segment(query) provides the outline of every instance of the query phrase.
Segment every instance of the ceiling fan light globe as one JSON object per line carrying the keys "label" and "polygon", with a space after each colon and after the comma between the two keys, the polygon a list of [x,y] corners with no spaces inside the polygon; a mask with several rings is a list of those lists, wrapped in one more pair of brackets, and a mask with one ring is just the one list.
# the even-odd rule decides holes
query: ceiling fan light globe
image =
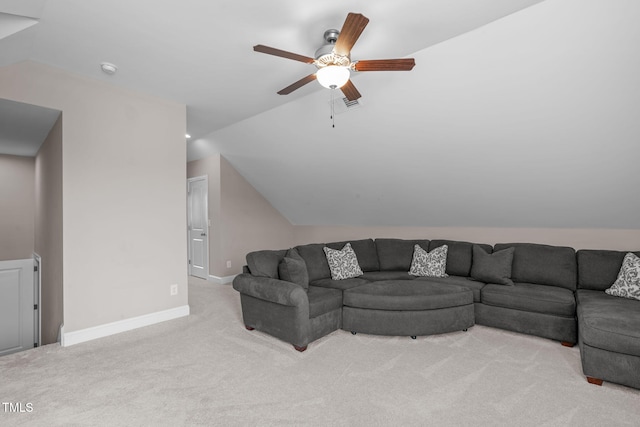
{"label": "ceiling fan light globe", "polygon": [[348,67],[331,65],[320,68],[316,73],[316,78],[321,85],[326,88],[331,89],[339,88],[343,86],[349,81],[350,76],[350,72]]}

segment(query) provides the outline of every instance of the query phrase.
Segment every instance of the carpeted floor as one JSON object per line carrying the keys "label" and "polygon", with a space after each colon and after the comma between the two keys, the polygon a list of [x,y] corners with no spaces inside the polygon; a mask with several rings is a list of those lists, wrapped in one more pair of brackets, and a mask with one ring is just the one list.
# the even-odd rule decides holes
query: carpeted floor
{"label": "carpeted floor", "polygon": [[582,374],[578,348],[565,348],[556,342],[475,325],[470,331],[429,337],[380,337],[337,331],[311,344],[306,352],[298,353],[289,345],[257,331],[248,331],[243,328],[238,294],[228,285],[217,285],[190,278],[189,297],[192,316],[66,348],[51,345],[0,358],[0,402],[32,403],[33,412],[7,413],[0,404],[0,425],[5,426],[183,426],[283,425],[366,426],[430,425],[439,426],[593,426],[640,425],[640,391],[608,383],[600,387],[588,384]]}

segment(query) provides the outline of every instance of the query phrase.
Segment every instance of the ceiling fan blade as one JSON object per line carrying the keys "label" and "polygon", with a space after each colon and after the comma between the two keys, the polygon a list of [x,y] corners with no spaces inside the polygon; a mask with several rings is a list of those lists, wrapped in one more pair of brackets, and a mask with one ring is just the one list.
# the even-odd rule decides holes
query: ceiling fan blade
{"label": "ceiling fan blade", "polygon": [[315,74],[311,74],[307,76],[290,85],[283,89],[277,92],[280,95],[286,95],[296,90],[312,81],[316,79],[316,75]]}
{"label": "ceiling fan blade", "polygon": [[348,80],[346,84],[341,87],[342,92],[349,101],[353,101],[358,99],[362,96],[359,92],[354,85],[351,80]]}
{"label": "ceiling fan blade", "polygon": [[360,60],[355,63],[354,68],[357,71],[410,71],[415,65],[415,60],[412,58],[405,58],[403,59],[394,59],[372,60]]}
{"label": "ceiling fan blade", "polygon": [[310,57],[304,56],[278,49],[262,45],[257,45],[253,47],[254,51],[281,57],[298,61],[306,63],[313,63],[314,59]]}
{"label": "ceiling fan blade", "polygon": [[334,49],[337,54],[344,56],[349,56],[351,49],[365,28],[369,21],[369,19],[358,13],[349,13],[344,23],[337,40]]}

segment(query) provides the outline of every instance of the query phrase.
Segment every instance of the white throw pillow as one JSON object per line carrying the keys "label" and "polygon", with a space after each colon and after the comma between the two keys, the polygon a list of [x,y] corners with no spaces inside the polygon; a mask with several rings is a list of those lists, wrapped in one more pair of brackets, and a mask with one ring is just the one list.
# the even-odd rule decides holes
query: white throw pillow
{"label": "white throw pillow", "polygon": [[331,271],[331,276],[333,280],[341,280],[361,276],[363,273],[359,265],[356,255],[351,246],[350,243],[346,243],[342,250],[337,250],[326,247],[323,248]]}
{"label": "white throw pillow", "polygon": [[605,293],[614,296],[640,300],[640,258],[629,251],[625,256],[617,278],[610,288],[606,289]]}
{"label": "white throw pillow", "polygon": [[417,243],[414,248],[412,263],[410,269],[409,274],[416,276],[431,277],[449,277],[446,273],[446,265],[448,246],[444,245],[436,248],[429,252],[425,251]]}

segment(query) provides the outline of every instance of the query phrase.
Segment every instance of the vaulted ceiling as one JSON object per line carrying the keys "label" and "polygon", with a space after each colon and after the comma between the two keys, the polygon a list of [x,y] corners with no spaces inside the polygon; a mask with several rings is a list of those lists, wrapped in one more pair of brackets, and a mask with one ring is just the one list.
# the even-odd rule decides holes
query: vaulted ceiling
{"label": "vaulted ceiling", "polygon": [[[371,21],[353,52],[356,57],[369,59],[402,57],[476,28],[542,0],[408,0],[401,1],[327,0],[320,2],[293,0],[252,1],[216,0],[185,0],[181,1],[131,0],[92,1],[80,0],[0,0],[0,13],[13,15],[18,26],[27,17],[36,18],[38,23],[0,40],[0,66],[26,59],[38,61],[77,73],[186,104],[188,112],[188,132],[196,139],[229,125],[319,90],[319,84],[310,85],[288,96],[278,96],[275,92],[315,70],[310,65],[256,53],[251,48],[258,43],[310,56],[322,45],[324,30],[341,27],[349,11],[364,13]],[[118,66],[118,72],[111,77],[101,72],[100,62],[109,62]]]}
{"label": "vaulted ceiling", "polygon": [[[113,84],[187,104],[190,160],[220,152],[286,217],[295,224],[590,227],[640,228],[640,198],[628,196],[640,180],[637,165],[640,135],[638,121],[640,60],[636,52],[640,36],[634,17],[640,16],[640,8],[635,0],[502,0],[308,1],[282,0],[252,2],[189,0],[179,2],[54,0],[0,0],[0,13],[36,18],[39,23],[19,22],[25,28],[0,40],[0,66],[30,59]],[[284,97],[275,92],[313,71],[310,65],[253,52],[252,46],[260,43],[311,57],[322,42],[323,31],[340,27],[349,11],[362,13],[371,20],[352,52],[354,60],[415,56],[417,65],[412,72],[364,73],[353,78],[362,95],[360,107],[336,116],[336,128],[329,121],[329,91],[314,83]],[[101,73],[100,62],[116,63],[119,72],[111,76]]]}
{"label": "vaulted ceiling", "polygon": [[636,54],[640,38],[640,3],[631,1],[548,0],[482,27],[415,53],[416,67],[409,73],[367,73],[354,78],[363,95],[361,107],[336,116],[336,128],[331,128],[327,91],[311,93],[302,98],[220,130],[188,145],[190,159],[219,151],[293,223],[307,225],[363,225],[588,228],[640,228],[640,197],[635,196],[640,182],[640,83],[640,56]]}

